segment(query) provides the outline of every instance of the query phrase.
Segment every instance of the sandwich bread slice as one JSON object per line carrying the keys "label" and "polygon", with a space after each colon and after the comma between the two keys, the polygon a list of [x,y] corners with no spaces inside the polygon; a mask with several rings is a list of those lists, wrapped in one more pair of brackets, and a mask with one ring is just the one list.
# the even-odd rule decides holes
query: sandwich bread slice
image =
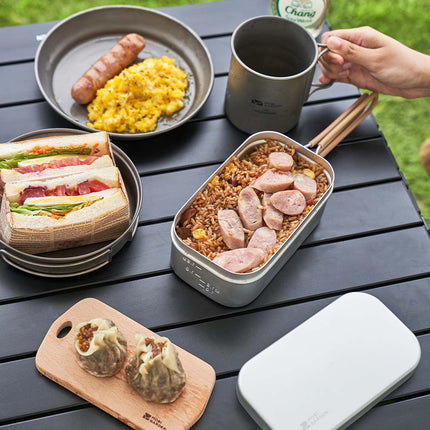
{"label": "sandwich bread slice", "polygon": [[62,136],[55,136],[11,143],[0,144],[0,193],[6,182],[39,179],[61,176],[87,170],[113,166],[112,155],[108,134],[104,132]]}
{"label": "sandwich bread slice", "polygon": [[31,254],[36,254],[116,239],[126,230],[130,222],[130,213],[128,201],[118,168],[114,167],[106,167],[76,174],[37,181],[23,181],[6,183],[0,211],[0,233],[3,241],[18,250]]}

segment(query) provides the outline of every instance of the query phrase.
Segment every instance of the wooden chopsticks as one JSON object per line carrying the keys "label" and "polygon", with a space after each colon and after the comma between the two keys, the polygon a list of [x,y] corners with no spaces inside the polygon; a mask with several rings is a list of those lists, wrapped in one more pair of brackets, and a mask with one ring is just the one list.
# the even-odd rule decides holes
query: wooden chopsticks
{"label": "wooden chopsticks", "polygon": [[319,145],[318,151],[317,151],[320,156],[324,157],[333,149],[359,124],[372,112],[378,101],[378,93],[364,93],[359,99],[325,129],[309,142],[308,146],[313,147]]}

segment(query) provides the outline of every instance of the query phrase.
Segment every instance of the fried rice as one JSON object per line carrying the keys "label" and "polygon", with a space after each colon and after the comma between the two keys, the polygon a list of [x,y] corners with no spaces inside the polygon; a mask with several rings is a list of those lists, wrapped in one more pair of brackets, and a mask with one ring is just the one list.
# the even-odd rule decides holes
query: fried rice
{"label": "fried rice", "polygon": [[[265,261],[270,258],[291,235],[327,190],[329,186],[329,182],[322,166],[310,162],[295,151],[294,147],[286,146],[274,140],[266,139],[264,143],[258,146],[242,158],[233,157],[220,173],[212,177],[204,188],[200,191],[191,205],[182,215],[179,223],[176,227],[176,232],[185,244],[196,250],[211,260],[220,253],[229,250],[222,238],[219,227],[217,214],[219,209],[230,209],[237,210],[239,192],[248,185],[252,185],[256,179],[269,169],[268,162],[268,157],[271,152],[287,152],[293,157],[294,163],[291,173],[303,173],[314,178],[317,184],[317,194],[315,198],[307,201],[305,210],[299,216],[291,216],[285,215],[281,231],[276,231],[277,239],[276,245]],[[246,247],[254,232],[244,228]],[[255,189],[261,201],[263,193]]]}

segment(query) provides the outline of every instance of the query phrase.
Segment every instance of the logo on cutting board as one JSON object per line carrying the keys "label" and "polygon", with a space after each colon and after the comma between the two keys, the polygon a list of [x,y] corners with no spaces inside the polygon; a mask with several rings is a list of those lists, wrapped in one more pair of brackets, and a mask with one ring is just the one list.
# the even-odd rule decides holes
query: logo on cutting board
{"label": "logo on cutting board", "polygon": [[142,418],[153,424],[162,430],[167,430],[165,426],[163,425],[161,420],[153,415],[147,412],[146,411],[142,417]]}

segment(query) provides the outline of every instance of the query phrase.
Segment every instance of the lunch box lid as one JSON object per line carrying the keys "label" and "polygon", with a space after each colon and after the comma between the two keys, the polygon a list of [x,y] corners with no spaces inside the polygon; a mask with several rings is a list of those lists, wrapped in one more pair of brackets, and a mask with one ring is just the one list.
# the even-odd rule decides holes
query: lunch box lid
{"label": "lunch box lid", "polygon": [[348,293],[329,305],[248,361],[240,370],[237,385],[237,395],[241,404],[262,429],[284,429],[317,430],[344,429],[410,376],[419,363],[421,352],[417,338],[382,302],[367,293]]}

